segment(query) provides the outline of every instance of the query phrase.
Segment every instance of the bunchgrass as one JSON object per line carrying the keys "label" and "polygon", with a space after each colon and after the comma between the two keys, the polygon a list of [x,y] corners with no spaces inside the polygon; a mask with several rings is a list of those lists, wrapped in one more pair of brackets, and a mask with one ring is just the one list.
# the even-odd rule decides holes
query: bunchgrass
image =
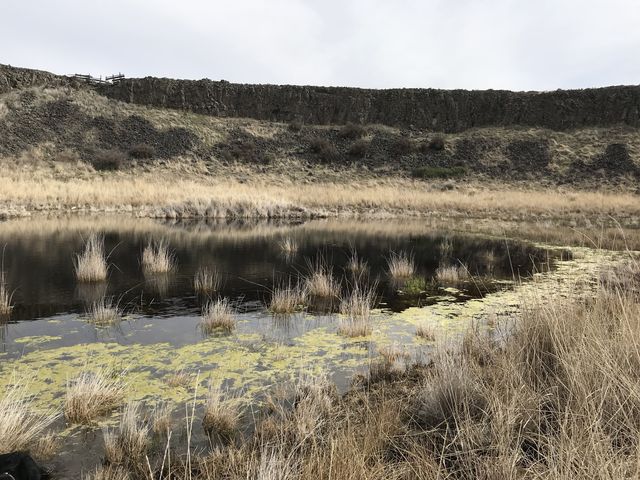
{"label": "bunchgrass", "polygon": [[99,301],[93,303],[88,309],[87,314],[88,321],[98,326],[108,326],[118,324],[122,319],[122,312],[117,303],[114,303],[113,299],[104,297]]}
{"label": "bunchgrass", "polygon": [[0,271],[0,322],[3,317],[7,317],[11,312],[13,308],[12,305],[12,293],[9,291],[4,271]]}
{"label": "bunchgrass", "polygon": [[94,233],[88,237],[84,246],[84,250],[76,256],[74,264],[77,280],[80,282],[100,282],[106,280],[108,273],[108,269],[107,260],[104,247],[104,238]]}
{"label": "bunchgrass", "polygon": [[191,374],[183,369],[180,369],[170,374],[166,379],[165,382],[169,387],[176,388],[187,388],[192,382],[192,378]]}
{"label": "bunchgrass", "polygon": [[150,431],[150,426],[142,419],[140,403],[135,402],[130,402],[124,407],[117,430],[105,429],[103,434],[105,449],[105,459],[109,465],[123,466],[135,472],[147,472],[146,456],[150,441],[149,437]]}
{"label": "bunchgrass", "polygon": [[387,260],[387,265],[389,277],[395,282],[400,282],[414,276],[416,269],[414,255],[405,251],[401,251],[399,252],[391,252]]}
{"label": "bunchgrass", "polygon": [[148,274],[156,274],[169,272],[174,268],[175,264],[174,258],[165,240],[161,240],[158,242],[150,242],[143,250],[141,263],[144,272]]}
{"label": "bunchgrass", "polygon": [[376,285],[365,286],[355,283],[349,292],[342,297],[340,304],[340,310],[341,316],[339,320],[338,333],[351,337],[366,336],[371,333],[371,324],[370,320],[371,310],[377,302]]}
{"label": "bunchgrass", "polygon": [[199,269],[194,276],[194,289],[196,293],[203,295],[209,295],[219,291],[222,284],[222,278],[216,269],[205,267]]}
{"label": "bunchgrass", "polygon": [[201,331],[206,334],[210,334],[216,331],[220,330],[229,332],[235,329],[236,323],[235,312],[228,298],[208,302],[204,307],[200,324]]}
{"label": "bunchgrass", "polygon": [[416,336],[428,341],[435,341],[435,334],[432,325],[425,321],[421,321],[416,327],[416,331],[415,332]]}
{"label": "bunchgrass", "polygon": [[316,261],[307,263],[308,273],[304,279],[304,286],[307,296],[317,299],[332,299],[338,297],[340,290],[340,284],[334,277],[332,268],[324,257],[320,256]]}
{"label": "bunchgrass", "polygon": [[369,268],[367,262],[361,258],[355,249],[353,249],[350,254],[349,258],[346,265],[346,270],[351,274],[352,278],[356,279],[360,279],[367,274]]}
{"label": "bunchgrass", "polygon": [[90,424],[99,418],[112,412],[124,401],[125,385],[115,376],[101,370],[94,371],[83,371],[75,378],[67,382],[66,392],[64,404],[64,414],[68,422],[74,424]]}
{"label": "bunchgrass", "polygon": [[438,282],[445,283],[454,283],[452,284],[463,282],[470,278],[469,271],[465,265],[448,265],[440,264],[436,271],[436,278]]}
{"label": "bunchgrass", "polygon": [[291,237],[286,237],[280,240],[279,245],[280,250],[284,255],[289,257],[295,255],[298,251],[299,245],[295,238]]}
{"label": "bunchgrass", "polygon": [[306,302],[306,290],[297,283],[294,284],[290,278],[288,283],[284,283],[274,286],[271,292],[271,297],[268,309],[273,314],[280,315],[291,314],[303,309]]}
{"label": "bunchgrass", "polygon": [[224,398],[224,393],[219,384],[209,385],[206,401],[204,408],[204,414],[202,422],[203,428],[210,437],[214,438],[223,443],[229,442],[235,435],[237,431],[240,415],[237,399],[233,398]]}
{"label": "bunchgrass", "polygon": [[41,450],[38,444],[45,438],[49,437],[47,431],[60,415],[53,411],[40,410],[36,408],[33,402],[35,398],[28,392],[28,383],[5,387],[0,395],[0,440],[0,454],[4,454],[18,451]]}

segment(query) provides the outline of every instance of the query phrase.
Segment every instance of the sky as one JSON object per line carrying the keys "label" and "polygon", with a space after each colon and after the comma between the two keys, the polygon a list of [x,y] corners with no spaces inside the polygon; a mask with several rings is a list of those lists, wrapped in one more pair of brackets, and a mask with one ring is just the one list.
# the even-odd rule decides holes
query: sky
{"label": "sky", "polygon": [[443,88],[533,90],[549,90],[640,83],[640,0],[263,0],[0,0],[0,63],[46,70],[61,74],[88,73],[98,77],[120,72],[129,77],[155,76],[194,79],[206,78],[244,83],[300,84],[378,88]]}

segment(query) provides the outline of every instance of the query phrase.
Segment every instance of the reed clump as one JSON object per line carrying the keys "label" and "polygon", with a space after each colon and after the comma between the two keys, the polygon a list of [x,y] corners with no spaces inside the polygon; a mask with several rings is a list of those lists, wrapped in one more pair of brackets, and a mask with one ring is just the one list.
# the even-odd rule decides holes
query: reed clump
{"label": "reed clump", "polygon": [[143,250],[141,263],[144,272],[148,274],[155,274],[168,273],[174,268],[175,264],[174,257],[165,240],[161,240],[158,242],[150,242]]}
{"label": "reed clump", "polygon": [[304,286],[307,296],[317,299],[332,299],[337,297],[340,291],[340,285],[333,275],[333,270],[326,259],[320,257],[313,263],[309,262],[308,267],[309,273],[304,279]]}
{"label": "reed clump", "polygon": [[0,322],[4,316],[5,318],[9,316],[13,308],[12,305],[12,293],[9,291],[4,272],[0,270]]}
{"label": "reed clump", "polygon": [[454,283],[452,284],[463,282],[469,280],[470,276],[468,269],[465,265],[448,265],[440,264],[436,271],[436,278],[439,282],[444,283]]}
{"label": "reed clump", "polygon": [[203,295],[210,295],[219,291],[222,285],[222,277],[216,269],[207,267],[198,269],[194,277],[194,289],[196,293]]}
{"label": "reed clump", "polygon": [[217,330],[221,330],[229,332],[234,330],[236,326],[236,320],[233,307],[228,298],[208,302],[204,307],[200,327],[205,334],[211,334]]}
{"label": "reed clump", "polygon": [[351,274],[352,278],[356,279],[360,279],[365,276],[368,272],[369,268],[367,261],[361,258],[355,249],[351,251],[351,252],[346,265],[346,270]]}
{"label": "reed clump", "polygon": [[298,252],[299,248],[299,244],[295,238],[291,237],[286,237],[280,240],[279,245],[280,250],[284,255],[289,256],[293,256]]}
{"label": "reed clump", "polygon": [[431,324],[425,321],[421,321],[416,327],[415,335],[425,340],[430,341],[435,341],[435,334],[434,329]]}
{"label": "reed clump", "polygon": [[150,442],[149,436],[150,432],[150,427],[142,418],[140,404],[136,402],[129,402],[124,408],[122,414],[117,430],[104,429],[103,434],[105,449],[105,459],[108,464],[116,466],[121,466],[135,472],[147,472],[146,456]]}
{"label": "reed clump", "polygon": [[340,304],[340,310],[341,316],[339,320],[338,333],[351,337],[366,336],[371,333],[371,322],[370,320],[371,310],[377,302],[376,285],[364,286],[356,283],[347,294],[342,297]]}
{"label": "reed clump", "polygon": [[94,233],[89,236],[84,246],[84,250],[76,256],[74,264],[77,280],[81,282],[101,282],[107,279],[108,269],[107,260],[104,247],[104,238]]}
{"label": "reed clump", "polygon": [[95,420],[115,410],[124,400],[125,386],[117,377],[101,370],[81,372],[76,378],[67,382],[66,394],[64,404],[64,415],[68,422],[74,424],[90,424]]}
{"label": "reed clump", "polygon": [[389,276],[394,282],[399,282],[410,278],[414,276],[416,271],[415,260],[413,254],[405,251],[398,252],[391,252],[390,256],[387,259],[387,265]]}
{"label": "reed clump", "polygon": [[270,302],[268,309],[272,314],[283,315],[295,313],[303,309],[305,305],[307,298],[306,290],[297,283],[293,284],[291,279],[286,283],[282,283],[276,286],[272,289]]}
{"label": "reed clump", "polygon": [[225,398],[221,386],[218,384],[209,386],[202,424],[204,431],[210,438],[214,438],[223,443],[227,443],[232,440],[237,431],[240,415],[237,399],[233,398]]}
{"label": "reed clump", "polygon": [[87,311],[87,317],[89,322],[99,326],[108,326],[118,324],[122,319],[122,312],[117,303],[114,303],[113,299],[105,297],[99,301],[92,304]]}

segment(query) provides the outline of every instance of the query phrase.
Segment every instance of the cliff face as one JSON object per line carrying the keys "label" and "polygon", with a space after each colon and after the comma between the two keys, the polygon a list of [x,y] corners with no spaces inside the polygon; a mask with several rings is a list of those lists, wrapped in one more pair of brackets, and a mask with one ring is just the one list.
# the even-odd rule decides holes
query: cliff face
{"label": "cliff face", "polygon": [[346,122],[373,123],[450,132],[458,132],[474,127],[524,125],[560,130],[590,126],[605,126],[624,124],[636,127],[640,126],[640,86],[625,86],[569,91],[539,92],[482,91],[415,89],[372,90],[351,88],[333,88],[301,86],[245,85],[205,80],[195,81],[152,78],[126,80],[117,85],[99,86],[99,91],[110,98],[143,105],[187,110],[203,114],[231,117],[243,117],[286,122],[296,119],[308,124],[341,124]]}
{"label": "cliff face", "polygon": [[[205,80],[193,81],[146,77],[141,79],[128,79],[114,85],[108,84],[92,86],[100,93],[112,99],[148,106],[186,110],[202,114],[226,117],[242,117],[285,122],[299,120],[307,124],[342,124],[348,122],[410,127],[448,132],[457,132],[476,127],[518,125],[563,130],[575,128],[624,124],[640,128],[640,86],[621,86],[593,89],[546,92],[475,91],[457,90],[411,89],[372,90],[352,88],[231,84],[227,82]],[[67,85],[78,86],[83,85],[70,78],[45,72],[0,65],[0,94],[13,89],[38,85],[53,86]]]}

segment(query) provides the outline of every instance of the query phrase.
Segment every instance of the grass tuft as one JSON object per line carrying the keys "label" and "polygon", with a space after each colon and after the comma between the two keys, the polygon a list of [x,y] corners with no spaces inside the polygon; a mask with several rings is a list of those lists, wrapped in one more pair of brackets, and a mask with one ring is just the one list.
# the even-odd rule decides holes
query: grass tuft
{"label": "grass tuft", "polygon": [[87,317],[90,323],[100,326],[107,326],[119,323],[122,319],[122,313],[117,304],[114,304],[112,299],[105,297],[91,305],[87,313]]}
{"label": "grass tuft", "polygon": [[415,331],[416,336],[428,341],[435,341],[435,335],[433,327],[426,321],[421,321],[416,327],[416,333]]}
{"label": "grass tuft", "polygon": [[342,316],[339,321],[338,333],[351,337],[366,336],[371,333],[370,314],[377,301],[376,289],[376,285],[364,287],[356,283],[348,294],[342,297],[340,304],[340,312]]}
{"label": "grass tuft", "polygon": [[240,414],[236,398],[224,399],[222,390],[220,385],[210,385],[204,410],[204,414],[202,424],[206,434],[211,438],[214,438],[223,443],[228,443],[235,436],[238,426]]}
{"label": "grass tuft", "polygon": [[150,274],[166,273],[171,271],[174,266],[174,260],[173,255],[170,251],[167,244],[164,240],[154,243],[150,242],[144,249],[142,255],[142,266],[145,273]]}
{"label": "grass tuft", "polygon": [[467,267],[464,265],[441,265],[436,269],[436,277],[439,282],[444,283],[458,283],[463,282],[469,279],[470,277]]}
{"label": "grass tuft", "polygon": [[304,288],[308,296],[318,299],[332,299],[338,296],[340,289],[340,285],[333,275],[333,270],[327,260],[320,256],[315,263],[307,262],[309,272],[304,281]]}
{"label": "grass tuft", "polygon": [[233,307],[228,299],[224,298],[209,302],[204,306],[200,327],[205,334],[211,334],[217,330],[221,330],[229,332],[234,330],[236,326],[236,321]]}
{"label": "grass tuft", "polygon": [[11,312],[13,308],[12,305],[12,293],[9,292],[4,272],[0,270],[0,321],[3,317],[7,317]]}
{"label": "grass tuft", "polygon": [[86,241],[83,252],[76,255],[75,266],[76,277],[79,282],[100,282],[106,280],[108,272],[108,267],[104,247],[104,238],[96,234],[91,234]]}
{"label": "grass tuft", "polygon": [[74,379],[67,382],[66,394],[64,405],[64,415],[68,422],[74,424],[90,424],[95,420],[109,413],[118,407],[124,399],[125,387],[119,380],[100,370],[90,372],[86,371],[81,373]]}
{"label": "grass tuft", "polygon": [[414,255],[405,251],[400,252],[391,252],[390,256],[387,259],[387,266],[389,275],[392,280],[397,282],[402,281],[414,276],[416,269]]}
{"label": "grass tuft", "polygon": [[149,445],[149,437],[150,429],[149,425],[141,420],[140,404],[136,402],[130,402],[124,408],[117,431],[106,429],[103,432],[105,448],[105,459],[109,465],[124,466],[128,469],[139,472],[147,472],[146,456]]}
{"label": "grass tuft", "polygon": [[294,313],[303,309],[306,302],[306,290],[298,284],[293,285],[290,278],[288,283],[283,283],[274,287],[271,293],[271,300],[268,308],[271,313],[281,315]]}
{"label": "grass tuft", "polygon": [[203,295],[209,295],[220,290],[222,283],[222,278],[216,269],[205,267],[199,269],[194,276],[194,289],[196,293]]}

